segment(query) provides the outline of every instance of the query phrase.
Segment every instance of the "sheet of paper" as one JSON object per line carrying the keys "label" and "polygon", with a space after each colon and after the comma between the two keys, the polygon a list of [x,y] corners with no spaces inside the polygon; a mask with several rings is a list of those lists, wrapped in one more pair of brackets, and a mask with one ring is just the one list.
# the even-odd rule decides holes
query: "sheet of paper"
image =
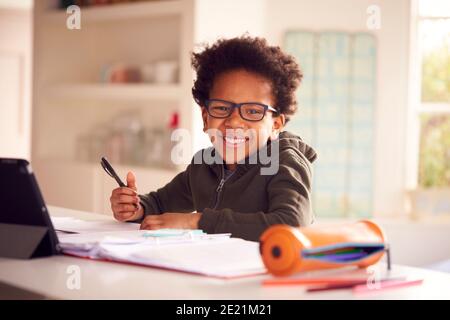
{"label": "sheet of paper", "polygon": [[[222,278],[231,278],[262,274],[267,273],[260,256],[258,243],[217,235],[208,235],[214,237],[187,243],[176,243],[161,245],[149,245],[148,241],[130,244],[121,243],[120,237],[110,238],[96,245],[80,244],[71,246],[67,243],[63,244],[65,253],[81,257],[89,257],[95,259],[106,259],[121,262],[133,263],[152,267],[156,267]],[[92,234],[84,236],[84,240],[93,239]]]}
{"label": "sheet of paper", "polygon": [[93,246],[102,244],[125,245],[139,244],[152,245],[177,244],[184,243],[189,243],[203,241],[210,241],[218,239],[224,239],[229,238],[231,234],[206,234],[206,233],[187,230],[179,231],[176,228],[172,233],[171,229],[165,229],[161,231],[157,230],[150,231],[146,230],[116,231],[104,232],[95,232],[76,234],[58,234],[58,238],[60,242],[60,246],[64,249],[90,250]]}
{"label": "sheet of paper", "polygon": [[139,225],[109,221],[83,221],[71,218],[53,218],[55,229],[76,232],[78,234],[58,233],[59,245],[65,253],[82,257],[89,257],[95,259],[107,259],[116,261],[133,263],[225,278],[229,278],[257,274],[261,274],[266,272],[259,253],[259,243],[230,238],[230,234],[207,234],[199,230],[189,230],[167,229],[150,231],[138,229]]}
{"label": "sheet of paper", "polygon": [[[160,247],[142,247],[130,253],[128,259],[136,263],[147,265],[151,265],[212,276],[228,278],[249,275],[264,274],[266,270],[260,256],[259,249],[259,243],[242,240],[242,239],[232,238],[220,241],[207,242],[202,242]],[[110,250],[114,248],[106,248]]]}
{"label": "sheet of paper", "polygon": [[52,222],[54,226],[55,230],[67,232],[71,232],[85,234],[85,233],[108,232],[114,231],[135,230],[139,230],[141,224],[135,223],[126,223],[112,220],[104,221],[85,221],[73,218],[65,217],[51,217]]}
{"label": "sheet of paper", "polygon": [[[90,250],[94,246],[99,244],[103,241],[108,241],[107,243],[111,242],[115,244],[130,244],[139,243],[145,241],[144,235],[146,231],[136,230],[130,231],[122,231],[100,232],[95,232],[75,234],[58,234],[59,243],[62,248],[68,248],[84,250]],[[112,239],[109,242],[108,239]]]}

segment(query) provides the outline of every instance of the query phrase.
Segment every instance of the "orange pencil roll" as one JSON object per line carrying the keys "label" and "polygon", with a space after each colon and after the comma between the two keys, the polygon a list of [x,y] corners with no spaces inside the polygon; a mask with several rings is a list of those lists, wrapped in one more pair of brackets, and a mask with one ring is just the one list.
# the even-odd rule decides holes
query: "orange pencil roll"
{"label": "orange pencil roll", "polygon": [[378,262],[383,256],[387,248],[386,239],[382,230],[377,224],[368,220],[364,220],[354,223],[296,228],[285,225],[275,225],[266,230],[260,238],[260,252],[264,263],[269,272],[277,276],[288,276],[299,272],[323,269],[337,268],[352,265],[362,268],[367,267]]}

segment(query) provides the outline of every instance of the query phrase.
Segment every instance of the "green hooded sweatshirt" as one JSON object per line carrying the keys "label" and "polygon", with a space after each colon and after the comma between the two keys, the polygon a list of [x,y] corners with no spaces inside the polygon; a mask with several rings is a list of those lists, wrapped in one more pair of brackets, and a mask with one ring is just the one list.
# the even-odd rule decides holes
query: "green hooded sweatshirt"
{"label": "green hooded sweatshirt", "polygon": [[[247,158],[245,163],[239,164],[234,172],[227,172],[223,164],[197,160],[204,159],[205,154],[216,155],[213,147],[201,150],[196,154],[187,168],[166,185],[156,191],[139,196],[140,202],[144,209],[144,215],[162,214],[167,212],[188,213],[196,211],[202,213],[199,223],[199,228],[208,233],[231,233],[233,237],[254,241],[258,241],[261,234],[269,227],[276,224],[285,224],[296,227],[310,225],[313,221],[313,215],[311,205],[311,191],[312,173],[311,164],[317,157],[316,152],[299,137],[285,131],[280,134],[278,139],[267,144],[266,154],[272,155],[272,149],[278,146],[278,159],[269,164],[258,157],[252,162]],[[261,170],[275,164],[278,169],[275,174],[263,174]]]}

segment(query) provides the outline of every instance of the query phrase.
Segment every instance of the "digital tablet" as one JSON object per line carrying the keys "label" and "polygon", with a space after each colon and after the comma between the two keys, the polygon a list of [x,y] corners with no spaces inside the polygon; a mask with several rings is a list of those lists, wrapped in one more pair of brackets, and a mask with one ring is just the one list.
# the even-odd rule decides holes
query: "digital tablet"
{"label": "digital tablet", "polygon": [[28,161],[23,159],[18,159],[0,158],[0,251],[0,255],[5,256],[23,258],[30,258],[36,256],[46,256],[58,253],[58,240],[49,215],[48,211],[37,182],[30,165]]}

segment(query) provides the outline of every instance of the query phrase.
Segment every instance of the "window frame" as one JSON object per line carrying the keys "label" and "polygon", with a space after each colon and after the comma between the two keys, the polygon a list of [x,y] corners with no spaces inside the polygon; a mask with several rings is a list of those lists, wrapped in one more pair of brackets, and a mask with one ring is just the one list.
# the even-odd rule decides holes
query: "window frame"
{"label": "window frame", "polygon": [[419,185],[420,136],[420,117],[425,114],[446,114],[450,115],[450,102],[422,102],[422,58],[421,41],[419,31],[419,26],[422,21],[427,20],[439,20],[446,19],[450,20],[450,15],[446,16],[432,16],[420,15],[419,8],[419,0],[411,0],[410,23],[410,55],[409,68],[410,66],[409,98],[407,120],[406,159],[411,159],[406,163],[405,188],[406,191],[421,189]]}

